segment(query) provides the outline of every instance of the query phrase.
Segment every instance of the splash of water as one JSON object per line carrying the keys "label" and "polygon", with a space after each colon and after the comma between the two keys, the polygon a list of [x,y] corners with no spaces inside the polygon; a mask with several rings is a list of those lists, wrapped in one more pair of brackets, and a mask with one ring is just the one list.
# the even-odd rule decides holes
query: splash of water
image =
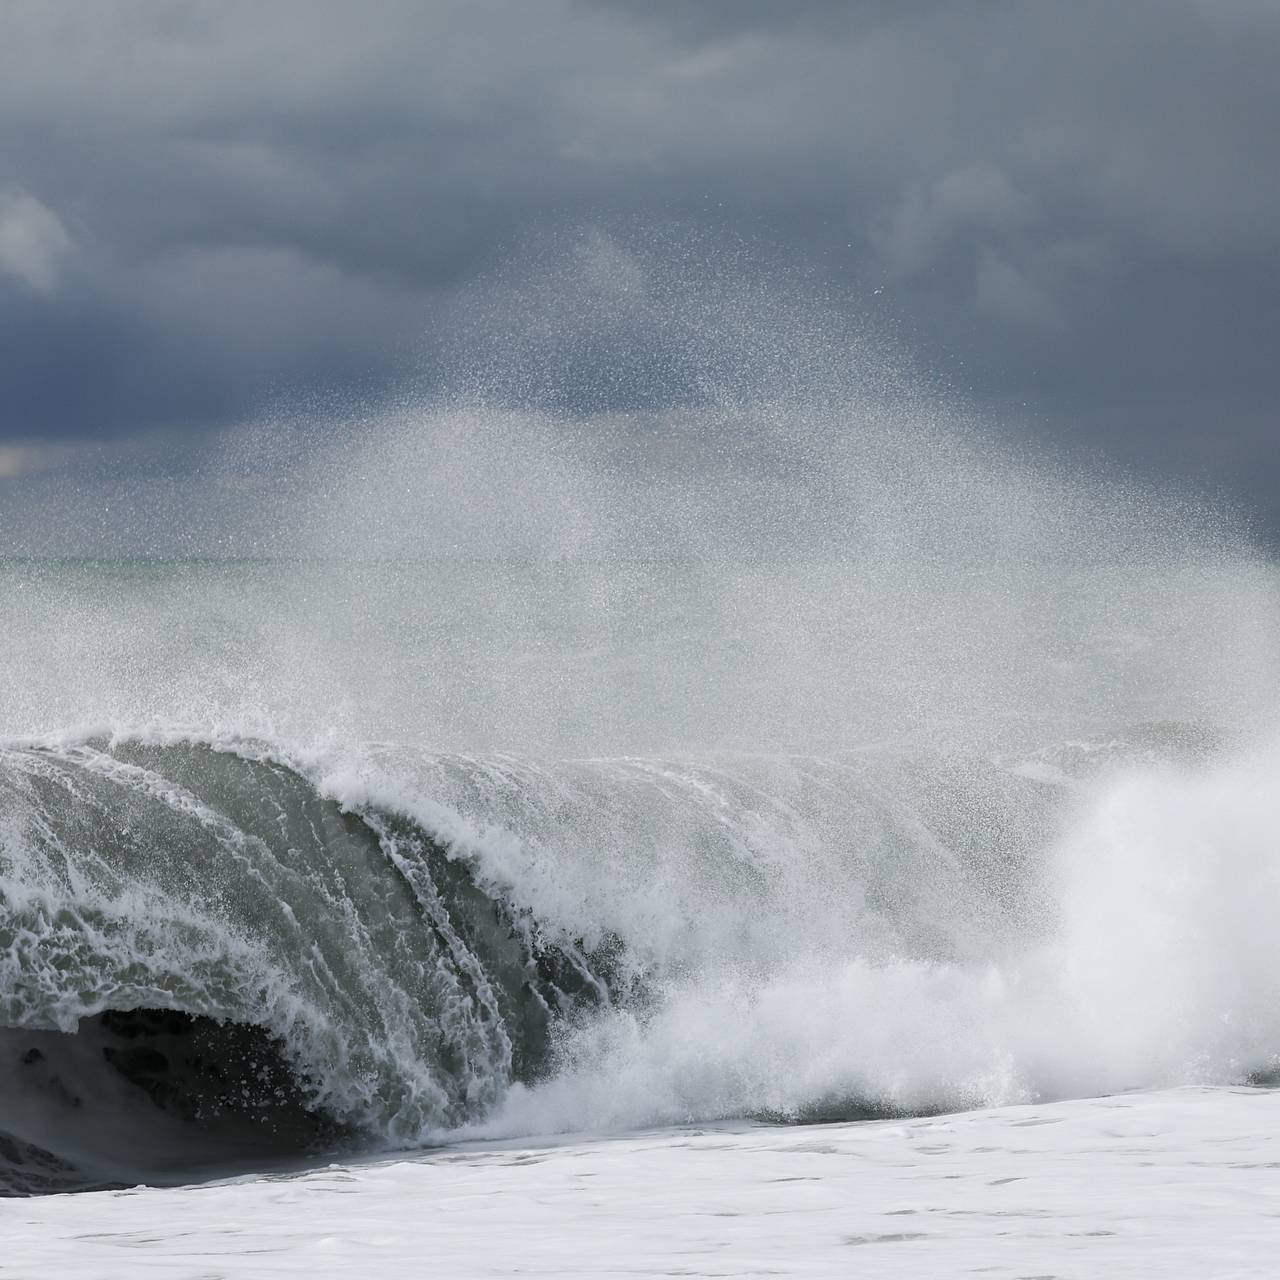
{"label": "splash of water", "polygon": [[[472,382],[467,403],[383,407],[362,421],[286,422],[237,439],[197,474],[196,488],[235,497],[200,526],[255,560],[11,561],[2,567],[0,930],[19,964],[7,981],[2,1020],[21,1035],[63,1033],[142,1009],[238,1028],[217,1052],[243,1056],[244,1035],[290,1077],[288,1100],[330,1128],[402,1144],[450,1133],[602,1127],[743,1114],[789,1117],[932,1108],[1266,1073],[1280,1050],[1275,953],[1265,924],[1279,904],[1265,741],[1275,723],[1278,580],[1231,524],[1208,509],[1016,452],[892,368],[849,376],[821,324],[789,332],[776,315],[729,326],[636,261],[602,260],[598,243],[580,264],[596,316],[625,293],[646,324],[664,315],[678,339],[683,406],[571,415],[546,391],[560,381],[526,357],[518,377]],[[208,1080],[170,1062],[124,1081],[150,1097],[210,1097]]]}

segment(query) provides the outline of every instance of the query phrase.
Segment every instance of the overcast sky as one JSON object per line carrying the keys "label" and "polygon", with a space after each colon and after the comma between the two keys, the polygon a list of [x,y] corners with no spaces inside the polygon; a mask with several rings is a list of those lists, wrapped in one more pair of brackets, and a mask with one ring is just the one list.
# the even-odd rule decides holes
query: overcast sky
{"label": "overcast sky", "polygon": [[[678,242],[663,270],[699,277],[719,252],[743,272],[813,290],[860,325],[883,325],[927,370],[987,408],[1003,428],[1107,453],[1125,465],[1217,486],[1280,530],[1280,418],[1276,410],[1280,301],[1280,0],[947,0],[174,0],[4,0],[0,31],[0,494],[91,440],[127,450],[149,433],[215,433],[292,397],[339,401],[448,380],[462,342],[486,350],[485,325],[537,331],[541,360],[560,342],[582,345],[581,325],[537,318],[557,268],[527,268],[533,246],[575,243],[616,277]],[[626,378],[574,368],[564,403],[589,408],[688,396],[678,376],[665,388],[653,313],[635,313],[610,330],[611,351],[639,351]]]}

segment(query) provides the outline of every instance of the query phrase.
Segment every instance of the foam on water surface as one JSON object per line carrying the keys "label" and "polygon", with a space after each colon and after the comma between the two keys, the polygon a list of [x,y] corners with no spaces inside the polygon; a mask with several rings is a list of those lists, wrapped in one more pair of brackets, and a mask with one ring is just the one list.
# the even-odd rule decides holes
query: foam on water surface
{"label": "foam on water surface", "polygon": [[119,1280],[145,1273],[180,1280],[210,1277],[447,1275],[460,1278],[521,1275],[566,1276],[909,1276],[922,1278],[977,1274],[1006,1278],[1272,1276],[1280,1202],[1275,1135],[1280,1128],[1280,1094],[1259,1090],[1187,1089],[904,1121],[792,1128],[716,1126],[532,1144],[472,1144],[422,1156],[352,1163],[187,1189],[147,1189],[0,1203],[5,1248],[0,1274]]}

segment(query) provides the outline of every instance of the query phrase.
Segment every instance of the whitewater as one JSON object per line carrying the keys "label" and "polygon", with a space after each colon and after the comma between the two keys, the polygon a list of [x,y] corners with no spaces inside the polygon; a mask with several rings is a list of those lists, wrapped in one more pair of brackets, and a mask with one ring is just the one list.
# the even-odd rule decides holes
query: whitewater
{"label": "whitewater", "polygon": [[589,416],[484,399],[380,407],[350,420],[277,421],[233,439],[199,471],[189,545],[150,552],[145,495],[123,495],[124,521],[93,555],[16,550],[0,566],[0,1204],[4,1275],[410,1274],[557,1274],[1266,1275],[1275,1234],[1280,1005],[1278,810],[1280,575],[1239,523],[1205,503],[1143,489],[1062,459],[1019,454],[983,427],[894,385],[708,396],[695,406]]}

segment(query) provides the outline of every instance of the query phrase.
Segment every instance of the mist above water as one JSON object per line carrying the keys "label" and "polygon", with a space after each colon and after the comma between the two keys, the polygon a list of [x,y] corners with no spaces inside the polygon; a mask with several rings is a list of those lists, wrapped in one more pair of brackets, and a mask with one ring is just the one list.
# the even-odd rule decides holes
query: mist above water
{"label": "mist above water", "polygon": [[802,283],[756,277],[743,253],[593,233],[507,270],[459,300],[443,394],[412,392],[365,406],[295,405],[225,437],[187,474],[159,460],[116,486],[99,511],[68,487],[13,546],[56,546],[70,524],[78,555],[266,560],[262,570],[194,569],[188,579],[134,570],[124,596],[91,572],[61,583],[31,567],[5,602],[6,639],[19,659],[0,708],[16,733],[86,721],[274,725],[294,739],[329,732],[458,748],[582,754],[676,749],[824,750],[885,740],[1000,747],[1144,719],[1208,720],[1227,732],[1269,724],[1275,663],[1276,592],[1240,525],[1205,503],[1035,450],[1017,424],[986,423],[865,325],[852,325]]}

